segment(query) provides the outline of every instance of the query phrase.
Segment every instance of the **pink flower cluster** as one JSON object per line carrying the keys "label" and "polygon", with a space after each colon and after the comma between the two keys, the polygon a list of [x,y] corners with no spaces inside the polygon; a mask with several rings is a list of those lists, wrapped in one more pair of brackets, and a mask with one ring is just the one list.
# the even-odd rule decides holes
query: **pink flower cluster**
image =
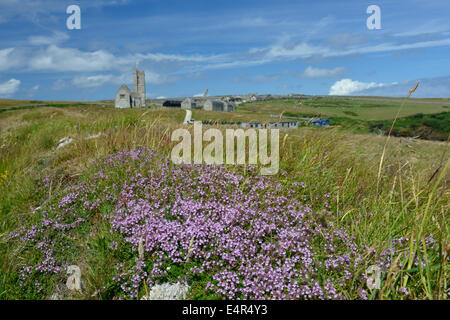
{"label": "pink flower cluster", "polygon": [[[362,255],[353,240],[345,231],[332,225],[323,226],[315,220],[311,208],[298,193],[305,188],[305,183],[286,185],[271,177],[260,176],[256,167],[239,167],[188,165],[174,165],[169,160],[146,148],[125,152],[118,152],[94,164],[91,174],[84,180],[69,188],[56,204],[43,212],[44,219],[28,230],[17,231],[12,238],[25,239],[38,251],[38,243],[42,245],[43,261],[39,267],[25,267],[26,273],[43,271],[53,273],[59,271],[50,253],[67,245],[71,235],[93,226],[92,219],[101,215],[108,223],[110,230],[120,240],[110,244],[109,249],[116,253],[129,250],[133,258],[118,262],[112,282],[116,284],[122,298],[137,298],[144,282],[150,285],[169,276],[173,270],[185,270],[180,279],[194,281],[200,277],[209,278],[204,290],[226,299],[338,299],[347,298],[346,292],[362,283],[362,276],[354,271],[362,269]],[[144,248],[144,258],[138,256],[139,245]],[[69,262],[59,261],[60,266]]]}

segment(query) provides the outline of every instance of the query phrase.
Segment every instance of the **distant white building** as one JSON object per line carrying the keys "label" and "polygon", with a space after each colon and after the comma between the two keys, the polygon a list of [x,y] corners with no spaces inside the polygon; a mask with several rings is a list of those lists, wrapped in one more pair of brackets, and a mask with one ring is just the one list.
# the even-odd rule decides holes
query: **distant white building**
{"label": "distant white building", "polygon": [[142,108],[146,106],[146,96],[145,71],[139,71],[135,68],[133,69],[134,87],[134,91],[132,91],[125,85],[121,86],[116,94],[115,99],[115,108]]}

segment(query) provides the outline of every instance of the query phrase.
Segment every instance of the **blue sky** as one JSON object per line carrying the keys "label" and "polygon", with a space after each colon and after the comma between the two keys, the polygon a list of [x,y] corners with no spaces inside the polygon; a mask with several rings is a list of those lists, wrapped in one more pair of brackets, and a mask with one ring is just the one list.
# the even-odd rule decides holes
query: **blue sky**
{"label": "blue sky", "polygon": [[[152,97],[175,97],[199,95],[209,88],[209,95],[257,93],[284,94],[288,93],[358,95],[404,96],[417,81],[422,81],[415,97],[450,97],[450,1],[440,0],[340,0],[292,1],[242,0],[238,1],[152,0],[0,0],[0,98],[47,100],[91,100],[112,99],[122,83],[132,86],[131,72],[136,63],[147,74],[147,96]],[[81,7],[81,30],[68,30],[66,7],[75,3]],[[365,23],[370,15],[365,12],[369,5],[378,5],[381,9],[381,30],[369,30]]]}

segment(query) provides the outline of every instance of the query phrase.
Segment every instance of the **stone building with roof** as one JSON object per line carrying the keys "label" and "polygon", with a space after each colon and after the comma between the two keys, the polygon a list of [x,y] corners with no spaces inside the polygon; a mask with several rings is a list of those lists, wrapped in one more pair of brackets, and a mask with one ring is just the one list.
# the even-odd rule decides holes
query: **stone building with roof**
{"label": "stone building with roof", "polygon": [[196,101],[190,98],[186,98],[188,99],[183,100],[181,104],[181,108],[184,109],[188,110],[191,109],[195,109],[199,108]]}
{"label": "stone building with roof", "polygon": [[125,84],[121,86],[116,94],[115,99],[115,108],[142,108],[146,106],[146,96],[145,71],[138,71],[135,67],[133,70],[133,77],[134,91],[131,91]]}
{"label": "stone building with roof", "polygon": [[220,100],[210,100],[206,101],[203,108],[207,111],[218,111],[229,112],[233,111],[235,107],[234,106],[232,103],[226,101]]}

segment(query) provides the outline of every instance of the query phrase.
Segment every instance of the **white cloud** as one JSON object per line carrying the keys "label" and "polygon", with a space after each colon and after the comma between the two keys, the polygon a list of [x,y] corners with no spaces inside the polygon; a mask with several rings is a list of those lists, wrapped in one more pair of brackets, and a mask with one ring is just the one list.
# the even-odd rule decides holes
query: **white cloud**
{"label": "white cloud", "polygon": [[[304,41],[300,42],[296,42],[289,37],[284,36],[272,46],[259,48],[252,48],[242,55],[236,55],[224,54],[209,56],[193,56],[171,55],[158,53],[146,54],[139,54],[129,58],[130,61],[140,60],[143,62],[147,61],[152,62],[182,62],[191,66],[183,69],[178,73],[195,72],[210,70],[227,69],[241,67],[256,66],[282,60],[308,59],[314,57],[322,57],[329,58],[353,55],[368,54],[401,51],[421,48],[450,46],[450,39],[444,39],[406,43],[382,43],[364,46],[360,45],[364,39],[355,40],[351,45],[345,48],[337,48],[332,45],[322,44],[312,44]],[[321,73],[319,69],[315,70],[306,70],[305,77],[312,76]],[[331,75],[323,75],[323,77],[328,76],[337,76],[343,72],[343,69],[331,70]]]}
{"label": "white cloud", "polygon": [[3,83],[0,83],[0,98],[8,98],[15,94],[19,89],[21,82],[20,80],[14,79],[10,79],[10,80]]}
{"label": "white cloud", "polygon": [[228,25],[230,26],[245,27],[265,27],[274,25],[275,23],[270,21],[263,17],[243,17],[242,19],[238,19],[231,24]]}
{"label": "white cloud", "polygon": [[405,97],[419,80],[420,84],[416,91],[413,93],[412,97],[417,98],[450,98],[450,76],[445,76],[443,77],[414,79],[397,83],[388,84],[382,87],[372,88],[362,91],[357,94],[363,95],[378,96],[382,96]]}
{"label": "white cloud", "polygon": [[[29,56],[28,64],[29,70],[36,71],[71,72],[92,72],[117,70],[122,71],[127,70],[138,61],[142,64],[167,62],[170,66],[174,61],[185,64],[222,61],[225,56],[204,56],[198,55],[188,56],[157,53],[126,55],[128,56],[116,56],[106,50],[88,51],[84,51],[73,48],[66,48],[51,44],[46,48],[38,51]],[[168,78],[156,73],[149,72],[148,76],[151,81],[158,83],[168,82]],[[44,43],[55,39],[34,39],[35,43]],[[1,51],[0,53],[0,67],[1,65]],[[10,53],[5,51],[5,55]]]}
{"label": "white cloud", "polygon": [[383,43],[378,45],[371,46],[359,48],[355,48],[345,51],[336,54],[335,56],[340,56],[354,54],[375,53],[397,51],[422,48],[433,47],[450,46],[450,39],[439,39],[441,40],[425,41],[412,43],[400,44]]}
{"label": "white cloud", "polygon": [[293,46],[288,43],[278,43],[268,49],[266,56],[270,58],[308,58],[315,55],[321,55],[325,56],[330,54],[330,50],[328,48],[320,46],[311,45],[305,42],[303,42]]}
{"label": "white cloud", "polygon": [[304,30],[306,40],[307,39],[309,39],[323,31],[326,28],[335,22],[335,18],[331,16],[328,16],[321,19],[316,23],[312,25],[306,30]]}
{"label": "white cloud", "polygon": [[68,33],[60,32],[54,32],[52,35],[48,36],[41,36],[43,35],[37,36],[32,36],[28,38],[29,43],[32,45],[52,45],[60,43],[65,41],[69,39],[70,37],[66,34]]}
{"label": "white cloud", "polygon": [[[177,70],[174,74],[183,74],[208,70],[227,69],[248,66],[256,66],[280,60],[286,60],[305,59],[317,56],[326,57],[335,57],[358,54],[378,53],[428,47],[450,46],[450,39],[444,39],[402,44],[383,43],[370,46],[362,46],[354,45],[349,48],[340,50],[326,45],[312,44],[305,42],[296,43],[289,38],[283,37],[274,45],[270,47],[251,49],[244,55],[237,55],[223,54],[206,56],[202,55],[183,55],[158,53],[136,54],[117,56],[106,50],[86,51],[74,48],[62,47],[54,43],[64,41],[68,36],[63,33],[56,33],[51,36],[39,36],[29,38],[30,43],[46,45],[49,47],[27,51],[10,48],[0,50],[0,71],[17,66],[28,66],[29,71],[76,72],[83,72],[116,71],[125,72],[138,61],[143,65],[148,67],[157,64],[158,67],[165,63],[166,70],[171,67]],[[331,77],[342,75],[344,68],[326,69],[307,67],[302,76],[309,78]],[[158,74],[149,74],[150,78],[157,83],[167,82],[168,78]],[[255,81],[261,82],[267,79],[255,79]]]}
{"label": "white cloud", "polygon": [[288,24],[290,22],[279,20],[270,20],[265,17],[257,16],[249,17],[251,16],[238,16],[234,15],[226,17],[222,16],[224,22],[217,25],[217,21],[216,17],[208,17],[208,19],[203,19],[205,23],[200,26],[195,26],[190,29],[196,32],[201,31],[202,33],[205,29],[210,30],[222,30],[233,29],[252,28],[259,28],[279,26]]}
{"label": "white cloud", "polygon": [[72,79],[72,84],[80,88],[93,88],[102,86],[106,84],[122,85],[123,84],[132,84],[132,76],[130,72],[124,74],[118,75],[109,74],[93,75],[87,75],[77,76]]}
{"label": "white cloud", "polygon": [[9,48],[1,50],[0,51],[0,70],[6,70],[6,69],[8,65],[8,57],[12,52],[15,49],[13,48]]}
{"label": "white cloud", "polygon": [[147,54],[137,54],[135,59],[140,60],[148,60],[158,62],[166,61],[171,62],[199,62],[214,61],[222,59],[226,56],[222,55],[217,55],[207,56],[197,55],[187,56],[170,54],[156,53],[149,53]]}
{"label": "white cloud", "polygon": [[207,64],[201,66],[197,66],[194,68],[188,69],[187,68],[185,72],[198,72],[210,70],[216,70],[233,68],[242,67],[256,66],[271,62],[271,60],[269,59],[264,59],[254,60],[256,59],[248,60],[242,60],[234,59],[233,61],[227,62],[223,62]]}
{"label": "white cloud", "polygon": [[165,75],[160,74],[155,72],[149,71],[145,71],[146,78],[146,82],[151,85],[159,85],[172,82],[177,79],[176,78],[176,77]]}
{"label": "white cloud", "polygon": [[338,67],[331,69],[313,68],[315,67],[308,66],[305,70],[301,75],[302,77],[307,78],[327,78],[336,77],[341,75],[345,72],[345,68],[341,67]]}
{"label": "white cloud", "polygon": [[257,83],[274,82],[280,79],[283,74],[286,74],[286,72],[282,73],[264,75],[259,75],[249,76],[245,74],[241,74],[232,79],[233,82],[238,83]]}
{"label": "white cloud", "polygon": [[38,85],[36,85],[34,86],[28,90],[28,97],[30,98],[34,96],[39,89],[41,87]]}
{"label": "white cloud", "polygon": [[[23,19],[30,20],[34,22],[50,18],[65,12],[68,5],[66,1],[56,0],[47,0],[43,1],[29,0],[0,0],[0,23],[5,23],[15,19]],[[130,0],[91,0],[87,1],[83,1],[80,4],[83,11],[91,7],[96,7],[98,8],[108,6],[116,6],[126,4],[130,2]]]}
{"label": "white cloud", "polygon": [[50,45],[46,50],[42,50],[29,59],[29,66],[32,70],[64,72],[72,71],[75,72],[98,71],[108,70],[124,62],[110,53],[103,50],[100,50],[92,52],[84,52],[77,49],[67,48],[62,48],[55,45]]}
{"label": "white cloud", "polygon": [[4,71],[16,66],[19,65],[20,61],[19,59],[19,55],[16,51],[15,53],[15,48],[8,48],[0,50],[0,71]]}
{"label": "white cloud", "polygon": [[93,76],[78,76],[73,79],[72,82],[74,85],[80,88],[87,88],[98,87],[104,85],[104,84],[109,82],[113,79],[113,75],[95,75]]}
{"label": "white cloud", "polygon": [[[133,85],[133,81],[131,72],[129,71],[120,75],[109,74],[93,75],[84,75],[73,77],[72,84],[80,88],[93,88],[102,86],[106,84],[120,85],[125,84]],[[159,85],[173,81],[175,78],[157,73],[150,71],[145,71],[146,77],[146,82],[151,85]]]}
{"label": "white cloud", "polygon": [[67,86],[67,85],[66,81],[62,80],[63,79],[59,79],[55,81],[52,86],[51,89],[57,91],[65,89]]}
{"label": "white cloud", "polygon": [[325,43],[330,46],[336,50],[342,50],[349,47],[361,45],[369,41],[370,39],[367,34],[361,33],[341,32],[336,34],[331,35],[325,39]]}
{"label": "white cloud", "polygon": [[350,79],[343,79],[334,83],[330,89],[329,95],[350,95],[369,89],[382,87],[387,85],[383,83],[377,83],[373,82],[367,83],[366,82],[354,81]]}
{"label": "white cloud", "polygon": [[316,56],[327,57],[338,57],[359,54],[364,54],[390,52],[421,48],[434,47],[450,46],[450,38],[444,39],[399,44],[397,43],[383,43],[367,46],[353,46],[348,49],[337,50],[327,46],[319,45],[313,45],[306,42],[295,44],[293,40],[287,37],[282,37],[278,42],[271,46],[264,48],[254,48],[248,51],[251,54],[257,55],[271,62],[277,60],[283,60],[304,59]]}
{"label": "white cloud", "polygon": [[448,20],[436,19],[432,19],[420,24],[416,23],[412,28],[410,25],[401,32],[395,33],[394,36],[401,37],[409,37],[428,34],[437,34],[441,33],[446,34],[446,32],[450,31],[450,25]]}

